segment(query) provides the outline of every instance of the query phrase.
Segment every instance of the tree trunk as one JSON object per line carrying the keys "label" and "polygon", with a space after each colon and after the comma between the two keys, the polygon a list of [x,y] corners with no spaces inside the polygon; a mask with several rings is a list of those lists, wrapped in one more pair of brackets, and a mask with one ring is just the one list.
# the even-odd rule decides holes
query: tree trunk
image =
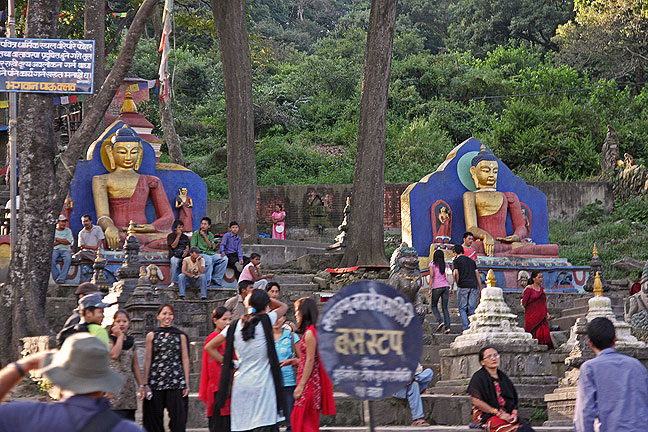
{"label": "tree trunk", "polygon": [[[55,165],[56,142],[53,127],[54,114],[52,94],[22,94],[20,98],[18,134],[18,153],[20,160],[20,191],[21,199],[18,223],[18,240],[16,245],[12,245],[12,257],[10,269],[10,284],[3,287],[0,292],[0,346],[4,347],[0,352],[0,363],[5,364],[16,359],[20,352],[20,337],[46,334],[50,330],[45,319],[45,301],[51,261],[55,218],[60,212],[78,161],[92,142],[91,138],[94,131],[103,120],[106,111],[131,64],[136,45],[156,5],[159,0],[144,0],[131,26],[114,67],[95,98],[92,109],[86,113],[81,126],[71,138],[67,150],[60,155],[60,164]],[[61,0],[29,0],[26,37],[43,38],[55,38]]]}
{"label": "tree trunk", "polygon": [[211,0],[212,9],[220,46],[226,103],[227,145],[227,165],[230,219],[239,222],[241,239],[248,244],[254,242],[259,238],[256,223],[257,177],[255,160],[254,123],[252,96],[252,70],[246,23],[246,0]]}
{"label": "tree trunk", "polygon": [[[85,0],[84,17],[84,38],[88,40],[95,40],[94,67],[94,87],[92,95],[87,95],[83,102],[83,108],[86,113],[91,110],[95,96],[97,95],[104,80],[105,74],[104,66],[105,52],[105,0]],[[104,128],[104,122],[100,122],[95,129],[93,134],[90,138],[91,143],[100,135]]]}
{"label": "tree trunk", "polygon": [[161,100],[159,102],[159,107],[160,117],[163,133],[164,140],[167,146],[171,162],[184,166],[186,165],[181,146],[180,138],[175,130],[173,113],[170,99],[168,103]]}
{"label": "tree trunk", "polygon": [[[50,198],[58,193],[59,186],[56,180],[54,158],[57,150],[53,125],[54,111],[52,95],[23,93],[20,97],[17,132],[18,152],[20,167],[20,208],[17,221],[17,244],[13,245],[9,277],[11,283],[2,288],[2,304],[0,311],[0,346],[4,347],[0,354],[0,363],[5,364],[16,359],[21,350],[20,338],[31,335],[48,334],[49,328],[45,316],[45,302],[50,270],[57,203]],[[61,0],[29,0],[25,38],[55,38]]]}
{"label": "tree trunk", "polygon": [[384,248],[384,177],[387,99],[395,22],[396,18],[397,0],[373,0],[370,15],[366,48],[360,110],[358,143],[350,210],[347,247],[340,266],[347,267],[358,265],[382,265],[387,264]]}
{"label": "tree trunk", "polygon": [[[171,98],[168,103],[160,99],[159,102],[159,111],[164,140],[167,145],[170,158],[172,162],[180,165],[185,166],[185,162],[181,146],[180,138],[175,129],[171,100]],[[160,14],[156,12],[153,17],[153,23],[155,34],[155,38],[159,45],[162,34],[162,20]],[[161,59],[161,53],[158,54],[158,64]]]}

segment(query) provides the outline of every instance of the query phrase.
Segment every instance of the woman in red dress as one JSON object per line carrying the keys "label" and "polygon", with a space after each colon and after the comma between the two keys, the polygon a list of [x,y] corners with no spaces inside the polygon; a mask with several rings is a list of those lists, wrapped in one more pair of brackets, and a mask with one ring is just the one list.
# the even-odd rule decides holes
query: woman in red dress
{"label": "woman in red dress", "polygon": [[299,343],[300,357],[298,368],[297,385],[293,393],[295,402],[291,417],[291,424],[293,432],[319,432],[319,426],[320,412],[325,415],[334,415],[335,411],[332,384],[321,362],[317,349],[317,332],[315,326],[318,316],[317,306],[313,298],[299,298],[295,303],[295,308],[298,330],[302,337]]}
{"label": "woman in red dress", "polygon": [[[206,410],[206,415],[209,420],[209,432],[230,432],[230,405],[228,400],[225,407],[218,412],[214,412],[215,395],[218,390],[221,373],[221,369],[226,343],[224,342],[217,348],[220,358],[212,358],[203,348],[200,385],[198,398],[205,404]],[[222,306],[213,310],[212,319],[215,329],[205,340],[205,345],[211,340],[222,332],[231,322],[231,312]]]}
{"label": "woman in red dress", "polygon": [[522,300],[522,304],[525,308],[525,330],[530,333],[538,340],[540,344],[547,345],[549,350],[553,348],[548,321],[550,317],[547,310],[546,296],[542,287],[543,277],[542,272],[532,270],[530,279],[531,283],[524,289]]}

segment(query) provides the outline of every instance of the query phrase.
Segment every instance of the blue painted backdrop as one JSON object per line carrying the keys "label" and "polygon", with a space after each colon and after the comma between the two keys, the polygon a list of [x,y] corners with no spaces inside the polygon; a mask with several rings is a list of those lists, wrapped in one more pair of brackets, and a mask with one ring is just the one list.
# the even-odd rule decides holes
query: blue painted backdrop
{"label": "blue painted backdrop", "polygon": [[[192,171],[184,170],[176,170],[156,169],[155,153],[153,147],[147,142],[142,140],[144,152],[142,163],[137,173],[156,176],[161,179],[166,193],[177,218],[178,213],[175,209],[174,201],[180,187],[186,187],[194,205],[192,225],[194,230],[199,229],[200,219],[206,215],[207,188],[203,179]],[[78,162],[74,177],[71,183],[70,191],[74,206],[70,218],[70,225],[75,236],[82,227],[80,219],[83,214],[90,214],[96,224],[96,215],[92,191],[92,176],[108,173],[101,160],[101,146],[96,144],[91,160]],[[111,135],[118,129],[125,126],[135,134],[137,133],[122,121],[118,121],[102,134],[101,139]],[[157,218],[150,198],[146,210],[147,217],[150,223]]]}
{"label": "blue painted backdrop", "polygon": [[[419,256],[428,256],[430,246],[433,242],[433,233],[430,210],[433,203],[437,200],[441,199],[447,202],[452,210],[452,243],[461,243],[465,227],[463,204],[463,193],[469,190],[464,183],[472,182],[467,171],[470,166],[471,155],[463,159],[461,165],[459,162],[463,156],[470,152],[479,152],[482,143],[473,137],[458,146],[456,155],[447,165],[443,171],[433,173],[427,182],[419,182],[414,185],[409,194],[410,202],[410,212],[413,247],[417,250]],[[548,234],[548,227],[547,204],[546,196],[538,189],[528,185],[519,177],[513,174],[511,170],[498,159],[499,167],[497,186],[498,191],[516,193],[522,202],[528,206],[532,214],[531,237],[536,244],[545,244],[549,243]],[[507,233],[511,234],[513,230],[509,215],[506,224]],[[460,178],[460,172],[463,178],[464,184]]]}

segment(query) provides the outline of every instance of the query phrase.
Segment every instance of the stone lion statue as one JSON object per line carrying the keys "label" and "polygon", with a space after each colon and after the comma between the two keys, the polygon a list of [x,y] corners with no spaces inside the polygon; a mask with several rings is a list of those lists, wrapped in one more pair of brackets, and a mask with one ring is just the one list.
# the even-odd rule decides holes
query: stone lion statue
{"label": "stone lion statue", "polygon": [[636,338],[645,342],[648,342],[648,260],[644,267],[641,277],[641,290],[635,294],[626,299],[624,307],[624,320],[632,325],[632,333]]}
{"label": "stone lion statue", "polygon": [[424,295],[420,292],[422,288],[422,282],[421,273],[419,267],[419,260],[417,250],[406,245],[402,245],[394,251],[390,262],[391,268],[390,279],[389,277],[388,284],[399,291],[415,305],[417,315],[424,317],[427,312],[427,307],[423,302]]}

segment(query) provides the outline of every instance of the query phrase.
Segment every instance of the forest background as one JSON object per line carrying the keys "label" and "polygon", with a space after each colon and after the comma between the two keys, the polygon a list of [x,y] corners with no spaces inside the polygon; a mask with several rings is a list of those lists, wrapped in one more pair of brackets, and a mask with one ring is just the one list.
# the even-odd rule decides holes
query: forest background
{"label": "forest background", "polygon": [[[600,174],[599,155],[608,123],[616,128],[621,144],[621,153],[630,152],[640,164],[648,158],[648,91],[645,80],[648,63],[648,2],[638,0],[510,0],[400,0],[389,94],[387,129],[386,182],[414,182],[435,169],[453,147],[473,135],[485,143],[515,172],[527,181],[561,181],[593,179]],[[262,185],[352,183],[357,141],[358,112],[370,1],[363,0],[249,0],[248,19],[252,55],[258,183]],[[206,1],[176,1],[170,65],[175,124],[188,166],[207,181],[210,199],[227,199],[225,116],[222,70],[211,9]],[[152,22],[139,43],[130,73],[144,79],[157,79],[159,60]],[[161,134],[157,97],[151,91],[151,100],[138,106],[156,126],[154,133]],[[74,29],[75,9],[84,7],[82,2],[69,1],[62,7],[71,22],[70,36],[83,28]],[[137,3],[108,1],[111,11],[134,10]],[[106,14],[108,47],[118,18]],[[106,59],[108,68],[119,50],[116,43]],[[78,110],[74,103],[60,109]]]}
{"label": "forest background", "polygon": [[[387,116],[385,182],[414,182],[435,169],[452,148],[472,135],[488,145],[502,161],[527,182],[600,179],[600,152],[608,125],[614,126],[620,140],[620,153],[630,152],[641,165],[648,159],[648,87],[648,0],[399,0]],[[259,185],[352,183],[357,146],[360,93],[370,2],[365,0],[248,0],[248,22],[252,60],[257,174]],[[176,1],[170,65],[175,126],[188,167],[206,179],[210,199],[227,199],[225,98],[218,45],[209,1]],[[635,242],[648,240],[648,205],[640,198],[616,205],[616,215],[607,216],[596,206],[588,208],[578,220],[553,227],[552,238],[576,265],[589,262],[592,241],[608,241],[610,247],[601,251],[602,258],[630,255],[645,259]],[[131,73],[143,79],[157,79],[159,62],[154,24],[150,22],[138,45]],[[67,37],[82,36],[82,1],[64,0],[61,20],[68,21]],[[127,19],[107,14],[107,68],[114,62],[119,48],[117,33]],[[155,126],[154,133],[162,137],[157,97],[151,93],[151,100],[137,106]],[[138,1],[110,0],[107,5],[112,12],[136,11]],[[61,113],[78,109],[74,104],[60,107]]]}

